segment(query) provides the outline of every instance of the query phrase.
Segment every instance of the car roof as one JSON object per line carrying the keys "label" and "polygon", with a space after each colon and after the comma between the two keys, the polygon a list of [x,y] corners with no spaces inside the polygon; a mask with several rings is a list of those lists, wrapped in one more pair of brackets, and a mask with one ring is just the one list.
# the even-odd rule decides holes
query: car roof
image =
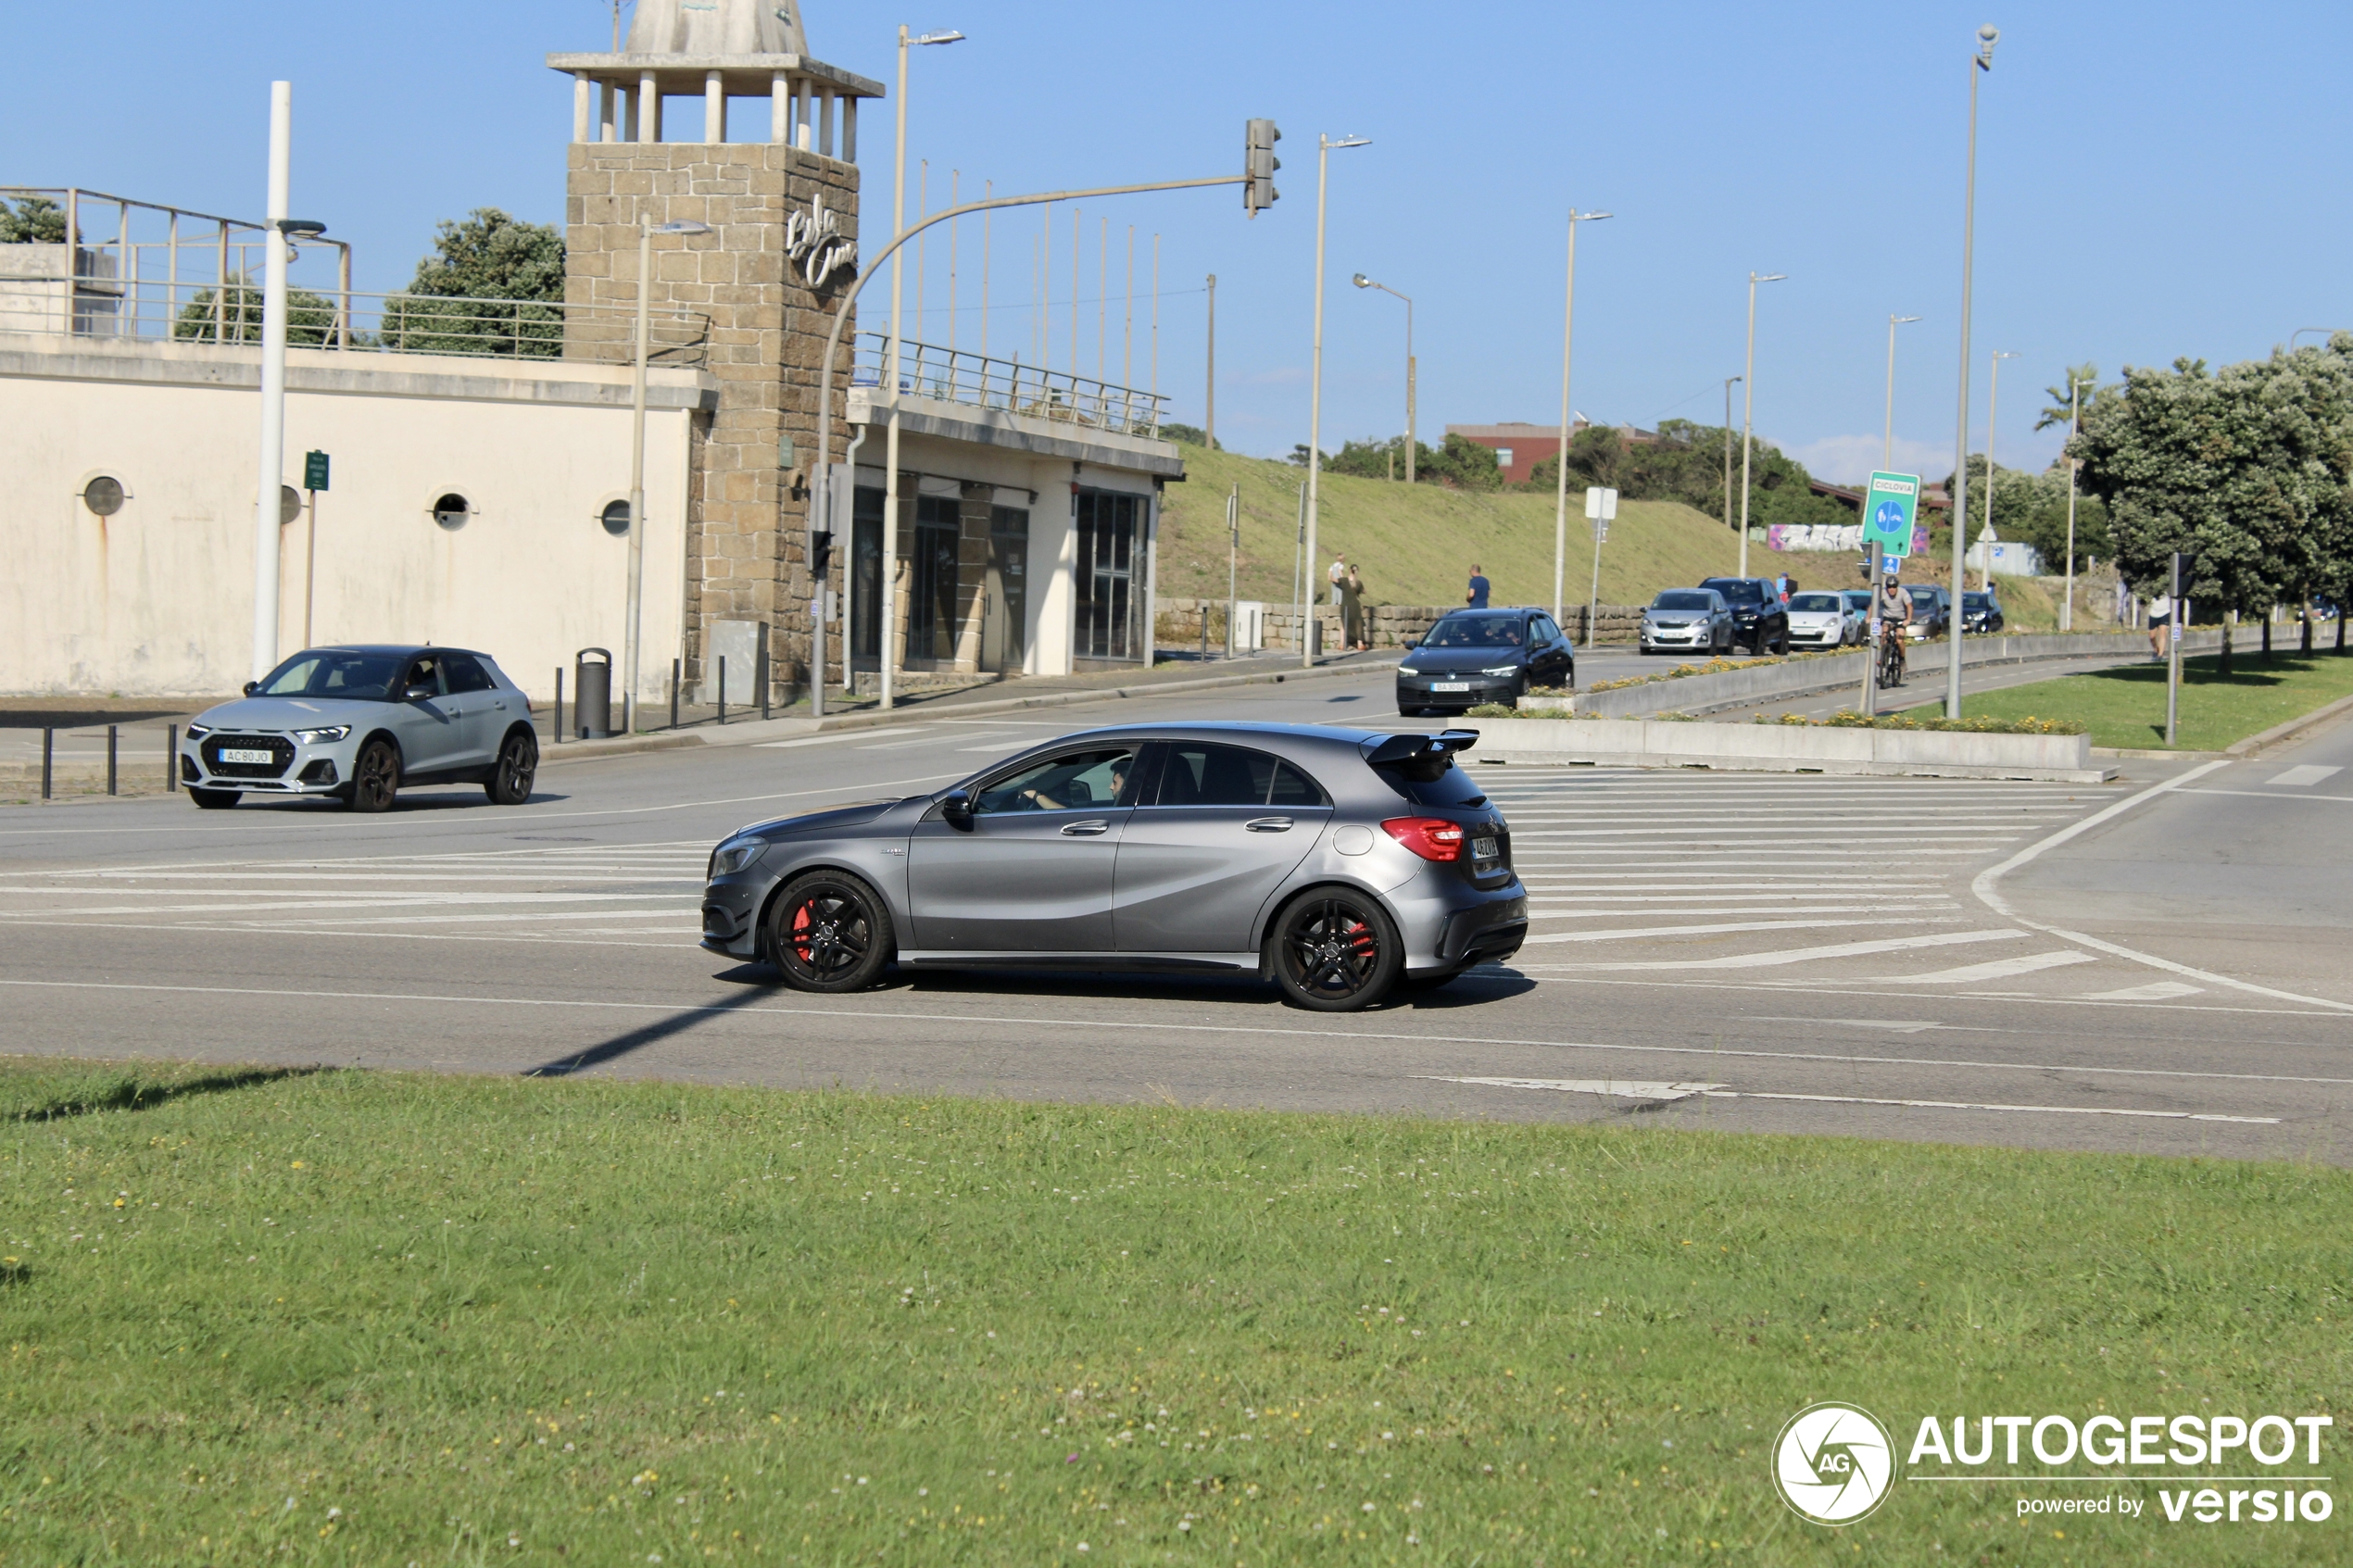
{"label": "car roof", "polygon": [[1180,721],[1157,722],[1144,721],[1074,732],[1038,745],[1100,739],[1219,739],[1239,741],[1252,738],[1302,741],[1357,749],[1368,739],[1385,738],[1394,731],[1343,726],[1240,721]]}
{"label": "car roof", "polygon": [[1481,608],[1465,607],[1449,610],[1439,618],[1442,620],[1466,616],[1478,616],[1501,614],[1531,614],[1540,613],[1538,607],[1521,606],[1492,606]]}
{"label": "car roof", "polygon": [[475,650],[447,646],[403,643],[399,644],[369,644],[317,645],[300,649],[294,657],[306,653],[348,653],[372,655],[419,655],[430,653],[458,653],[478,658],[490,657]]}

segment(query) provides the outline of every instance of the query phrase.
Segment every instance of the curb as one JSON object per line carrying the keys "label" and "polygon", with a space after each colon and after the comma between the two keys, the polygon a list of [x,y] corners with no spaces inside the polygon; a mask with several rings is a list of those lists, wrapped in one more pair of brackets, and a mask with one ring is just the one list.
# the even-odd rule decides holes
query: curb
{"label": "curb", "polygon": [[2353,713],[2353,695],[2335,700],[2313,711],[2233,744],[2219,755],[2238,759],[2253,757],[2268,746],[2287,743],[2331,725]]}
{"label": "curb", "polygon": [[[1354,674],[1390,669],[1403,657],[1392,659],[1184,681],[1067,691],[959,704],[945,709],[929,709],[922,703],[880,713],[847,715],[837,719],[782,721],[805,726],[793,734],[817,735],[885,728],[908,720],[988,714],[1080,703]],[[668,732],[607,741],[569,742],[541,747],[541,766],[695,746],[752,746],[771,737],[768,734],[738,739],[715,725],[690,731]]]}

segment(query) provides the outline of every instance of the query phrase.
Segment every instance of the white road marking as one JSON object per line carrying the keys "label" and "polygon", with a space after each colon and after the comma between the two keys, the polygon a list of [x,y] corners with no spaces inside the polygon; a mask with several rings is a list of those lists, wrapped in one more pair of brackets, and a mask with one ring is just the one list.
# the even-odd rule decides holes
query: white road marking
{"label": "white road marking", "polygon": [[1919,974],[1881,976],[1881,980],[1890,984],[1967,984],[2001,979],[2052,968],[2099,960],[2095,956],[2070,949],[2002,960]]}
{"label": "white road marking", "polygon": [[2023,938],[2029,934],[2019,930],[1989,930],[1973,932],[1944,933],[1819,947],[1776,950],[1701,960],[1656,960],[1576,965],[1572,968],[1598,971],[1720,970],[1767,967],[1931,947]]}
{"label": "white road marking", "polygon": [[[1428,1080],[1483,1085],[1595,1094],[1667,1101],[1690,1098],[1731,1098],[1996,1112],[2100,1115],[2249,1124],[2279,1124],[2282,1118],[2117,1108],[1970,1102],[1733,1090],[1716,1085],[1629,1085],[1622,1087],[1604,1087],[1605,1081],[1528,1080],[1463,1077]],[[1629,1093],[1629,1088],[1671,1091],[1663,1093]]]}
{"label": "white road marking", "polygon": [[2204,988],[2183,983],[2171,981],[2158,981],[2142,985],[2114,990],[2083,994],[2087,999],[2108,1001],[2162,1000],[2190,995],[2203,994]]}
{"label": "white road marking", "polygon": [[[1592,932],[1531,935],[1524,939],[1527,945],[1583,942],[1762,931],[1822,929],[1856,926],[1884,927],[1891,925],[1927,923],[1922,918],[1879,918],[1867,919],[1745,922],[1614,929]],[[1742,956],[1741,962],[1772,963],[1797,960],[1778,953]],[[1857,944],[1837,949],[1802,949],[1797,951],[1816,953],[1833,952],[1841,954],[1857,949]],[[1704,960],[1710,965],[1731,965],[1736,960],[1728,959]],[[1692,967],[1685,964],[1651,964],[1634,967]],[[1875,945],[1859,945],[1862,950],[1882,950]]]}
{"label": "white road marking", "polygon": [[2342,771],[2340,766],[2305,764],[2293,767],[2265,781],[2267,786],[2308,787],[2321,783]]}

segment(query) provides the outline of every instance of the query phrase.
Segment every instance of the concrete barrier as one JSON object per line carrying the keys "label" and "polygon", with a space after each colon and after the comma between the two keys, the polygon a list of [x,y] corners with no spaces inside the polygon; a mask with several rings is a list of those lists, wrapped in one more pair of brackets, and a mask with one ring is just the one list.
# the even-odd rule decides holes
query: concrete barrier
{"label": "concrete barrier", "polygon": [[[1600,692],[1579,692],[1566,697],[1526,696],[1517,703],[1522,711],[1571,713],[1597,718],[1627,718],[1667,712],[1703,714],[1771,700],[1860,687],[1866,654],[1860,652],[1758,663],[1723,672],[1656,680]],[[2127,633],[2053,634],[1965,638],[1962,647],[1965,669],[2045,660],[2146,654],[2147,643],[2144,634]],[[1944,644],[1916,644],[1910,656],[1911,696],[1892,694],[1907,705],[1919,699],[1922,682],[1944,669]],[[2220,627],[2184,633],[2184,652],[2200,654],[2220,648]]]}
{"label": "concrete barrier", "polygon": [[2087,735],[2030,735],[1633,719],[1494,719],[1476,721],[1481,735],[1468,758],[1475,764],[1592,765],[1648,768],[1697,767],[1732,771],[1807,771],[1845,774],[2020,779],[2092,784],[2116,776],[2117,769],[2093,765]]}

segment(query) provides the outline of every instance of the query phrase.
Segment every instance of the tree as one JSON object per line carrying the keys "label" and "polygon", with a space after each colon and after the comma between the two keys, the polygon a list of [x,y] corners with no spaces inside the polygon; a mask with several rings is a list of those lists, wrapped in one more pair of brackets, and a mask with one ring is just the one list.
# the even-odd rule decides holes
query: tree
{"label": "tree", "polygon": [[1213,443],[1202,428],[1179,422],[1164,421],[1158,427],[1161,439],[1207,447],[1213,450],[1224,450],[1222,443]]}
{"label": "tree", "polygon": [[1425,445],[1417,449],[1416,483],[1434,483],[1465,490],[1492,491],[1501,489],[1504,481],[1495,450],[1452,432],[1444,437],[1443,445],[1434,452]]}
{"label": "tree", "polygon": [[[1625,499],[1678,500],[1711,517],[1725,517],[1724,428],[1673,419],[1663,421],[1652,439],[1629,443],[1616,427],[1590,426],[1573,436],[1568,452],[1569,483],[1573,491],[1598,484],[1617,488]],[[1859,521],[1856,514],[1832,498],[1813,493],[1811,473],[1771,443],[1759,440],[1751,448],[1751,526],[1780,524],[1849,525]],[[1550,458],[1534,465],[1529,487],[1552,492],[1558,482],[1558,463]],[[1739,436],[1734,430],[1733,515],[1737,520]]]}
{"label": "tree", "polygon": [[[173,338],[183,341],[257,343],[261,340],[265,293],[240,274],[222,289],[199,289],[180,310],[173,324]],[[333,340],[336,316],[335,305],[323,296],[301,288],[288,287],[287,343],[291,346],[326,347]]]}
{"label": "tree", "polygon": [[44,196],[29,195],[19,199],[12,209],[6,202],[0,200],[0,244],[29,244],[59,245],[66,243],[65,212],[56,202]]}
{"label": "tree", "polygon": [[562,235],[555,227],[520,221],[496,207],[481,207],[462,220],[443,220],[437,226],[433,253],[420,261],[409,290],[386,299],[381,335],[384,345],[411,352],[554,358],[561,352],[565,264]]}
{"label": "tree", "polygon": [[[2070,368],[2062,383],[2044,389],[2047,403],[2038,415],[2034,429],[2038,431],[2055,426],[2065,426],[2099,393],[2096,364],[2088,363]],[[2076,400],[2070,402],[2070,384],[2079,389]]]}

